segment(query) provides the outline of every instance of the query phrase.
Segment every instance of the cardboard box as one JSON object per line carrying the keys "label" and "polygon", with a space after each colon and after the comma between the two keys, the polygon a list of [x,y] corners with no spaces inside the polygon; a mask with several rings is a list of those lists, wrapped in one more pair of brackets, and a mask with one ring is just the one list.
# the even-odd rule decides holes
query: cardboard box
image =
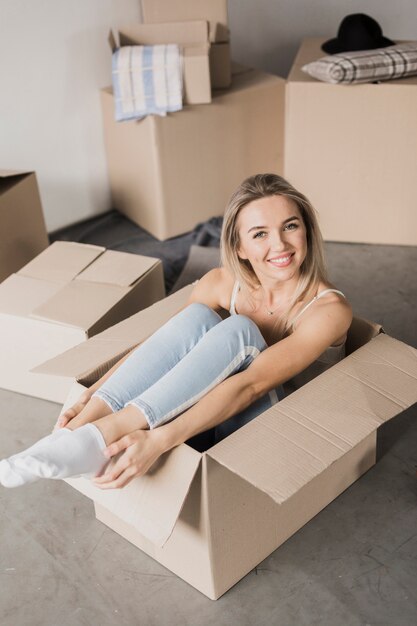
{"label": "cardboard box", "polygon": [[212,89],[229,88],[232,78],[231,69],[230,36],[228,25],[227,0],[180,0],[142,0],[142,9],[144,23],[173,22],[179,20],[207,20],[209,25],[209,39],[211,43],[210,54],[210,76]]}
{"label": "cardboard box", "polygon": [[334,85],[315,80],[301,70],[302,65],[325,55],[319,46],[325,39],[307,39],[302,44],[288,78],[287,89],[285,142],[285,176],[306,194],[319,212],[322,232],[326,240],[368,243],[417,245],[417,213],[416,209],[417,181],[415,170],[415,157],[417,150],[417,77],[382,82],[378,84]]}
{"label": "cardboard box", "polygon": [[228,25],[228,19],[227,0],[141,0],[143,21],[146,23],[150,23],[199,20],[203,19],[209,21],[210,42],[228,42],[230,35]]}
{"label": "cardboard box", "polygon": [[211,86],[215,89],[224,89],[230,87],[232,80],[232,69],[230,43],[228,42],[222,42],[218,43],[212,43],[210,49],[209,57]]}
{"label": "cardboard box", "polygon": [[159,259],[108,250],[102,247],[68,242],[55,242],[21,270],[4,281],[0,286],[0,326],[1,332],[0,387],[33,396],[64,403],[72,382],[43,375],[35,374],[30,371],[33,367],[81,342],[123,319],[163,298],[165,294],[162,264]]}
{"label": "cardboard box", "polygon": [[114,121],[114,104],[111,88],[101,91],[105,145],[113,206],[156,237],[163,240],[191,230],[200,222],[222,213],[231,194],[244,178],[257,172],[283,172],[283,146],[285,83],[284,79],[248,68],[235,76],[230,91],[216,93],[211,104],[187,107],[182,111],[166,117],[148,116],[143,120],[119,123]]}
{"label": "cardboard box", "polygon": [[183,59],[183,103],[188,104],[202,104],[211,102],[211,91],[209,57],[210,46],[208,36],[208,23],[202,20],[190,22],[178,22],[154,24],[135,24],[124,27],[119,31],[120,46],[137,45],[178,44],[181,48]]}
{"label": "cardboard box", "polygon": [[[347,345],[348,357],[204,453],[200,453],[184,443],[163,456],[145,476],[135,479],[122,490],[101,491],[85,478],[68,479],[68,483],[94,501],[97,518],[210,598],[218,598],[357,479],[375,463],[376,433],[378,426],[417,401],[417,350],[380,333],[381,328],[363,320],[355,319],[349,332]],[[144,340],[180,308],[191,290],[189,286],[37,369],[41,371],[76,379],[66,405],[72,405],[86,386],[90,386],[130,348]]]}
{"label": "cardboard box", "polygon": [[0,170],[0,282],[8,276],[19,269],[49,245],[49,244],[35,172],[22,172],[7,170]]}

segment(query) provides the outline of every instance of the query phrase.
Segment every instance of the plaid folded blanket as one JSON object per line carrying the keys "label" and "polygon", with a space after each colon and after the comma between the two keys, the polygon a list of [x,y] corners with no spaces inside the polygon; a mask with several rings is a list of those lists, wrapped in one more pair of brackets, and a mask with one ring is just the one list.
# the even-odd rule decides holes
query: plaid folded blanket
{"label": "plaid folded blanket", "polygon": [[182,59],[178,45],[174,44],[143,46],[122,46],[114,52],[112,58],[112,78],[115,103],[115,121],[138,119],[150,114],[165,116],[167,112],[182,110]]}
{"label": "plaid folded blanket", "polygon": [[361,83],[390,80],[417,75],[417,42],[412,42],[371,50],[349,52],[323,57],[300,68],[316,79],[334,84],[339,83]]}

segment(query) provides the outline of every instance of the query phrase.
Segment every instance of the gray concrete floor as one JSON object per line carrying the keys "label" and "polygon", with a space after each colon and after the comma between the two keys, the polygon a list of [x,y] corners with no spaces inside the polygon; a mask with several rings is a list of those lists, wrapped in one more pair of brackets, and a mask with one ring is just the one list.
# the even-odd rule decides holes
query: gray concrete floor
{"label": "gray concrete floor", "polygon": [[[415,405],[383,426],[378,433],[378,462],[373,468],[216,602],[209,600],[116,534],[95,520],[92,503],[61,481],[43,481],[15,490],[0,489],[0,626],[102,626],[251,625],[411,626],[417,623],[417,409]],[[326,244],[332,281],[347,294],[357,314],[382,323],[389,334],[417,348],[417,287],[415,276],[417,248],[344,244]],[[59,405],[0,390],[0,458],[26,446],[49,431],[59,412]]]}

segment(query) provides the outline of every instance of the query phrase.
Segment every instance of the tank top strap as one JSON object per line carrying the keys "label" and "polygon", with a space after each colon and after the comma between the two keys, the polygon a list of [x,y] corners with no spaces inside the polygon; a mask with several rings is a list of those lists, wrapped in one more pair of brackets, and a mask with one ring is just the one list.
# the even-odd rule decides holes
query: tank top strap
{"label": "tank top strap", "polygon": [[235,303],[236,297],[238,292],[240,288],[239,282],[235,281],[232,292],[231,298],[229,311],[230,315],[234,315],[236,314]]}
{"label": "tank top strap", "polygon": [[340,291],[336,289],[329,288],[323,290],[316,295],[311,301],[307,303],[291,322],[292,327],[295,323],[301,316],[315,301],[319,299],[323,296],[331,292],[336,293],[346,298],[345,294],[344,294]]}

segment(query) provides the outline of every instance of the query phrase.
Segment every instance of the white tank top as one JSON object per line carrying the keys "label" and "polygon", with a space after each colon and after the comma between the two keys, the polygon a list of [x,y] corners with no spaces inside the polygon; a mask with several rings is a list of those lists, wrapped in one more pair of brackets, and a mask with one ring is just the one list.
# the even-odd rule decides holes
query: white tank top
{"label": "white tank top", "polygon": [[[345,342],[339,345],[328,347],[311,365],[288,381],[283,385],[286,395],[287,395],[299,388],[344,358],[345,354]],[[321,291],[309,302],[304,306],[294,318],[291,323],[291,327],[299,318],[314,302],[330,292],[337,293],[344,297],[346,297],[340,290],[328,288]],[[231,315],[237,314],[235,307],[235,302],[240,286],[238,281],[236,281],[233,288],[232,293],[229,311]]]}
{"label": "white tank top", "polygon": [[[305,305],[302,309],[294,318],[291,323],[292,327],[295,323],[304,312],[317,300],[328,293],[333,292],[345,297],[345,296],[340,290],[328,288],[323,290],[316,295],[312,300]],[[240,290],[240,286],[238,281],[235,282],[232,292],[230,305],[229,312],[232,315],[237,314],[235,307],[235,303],[238,291]]]}

